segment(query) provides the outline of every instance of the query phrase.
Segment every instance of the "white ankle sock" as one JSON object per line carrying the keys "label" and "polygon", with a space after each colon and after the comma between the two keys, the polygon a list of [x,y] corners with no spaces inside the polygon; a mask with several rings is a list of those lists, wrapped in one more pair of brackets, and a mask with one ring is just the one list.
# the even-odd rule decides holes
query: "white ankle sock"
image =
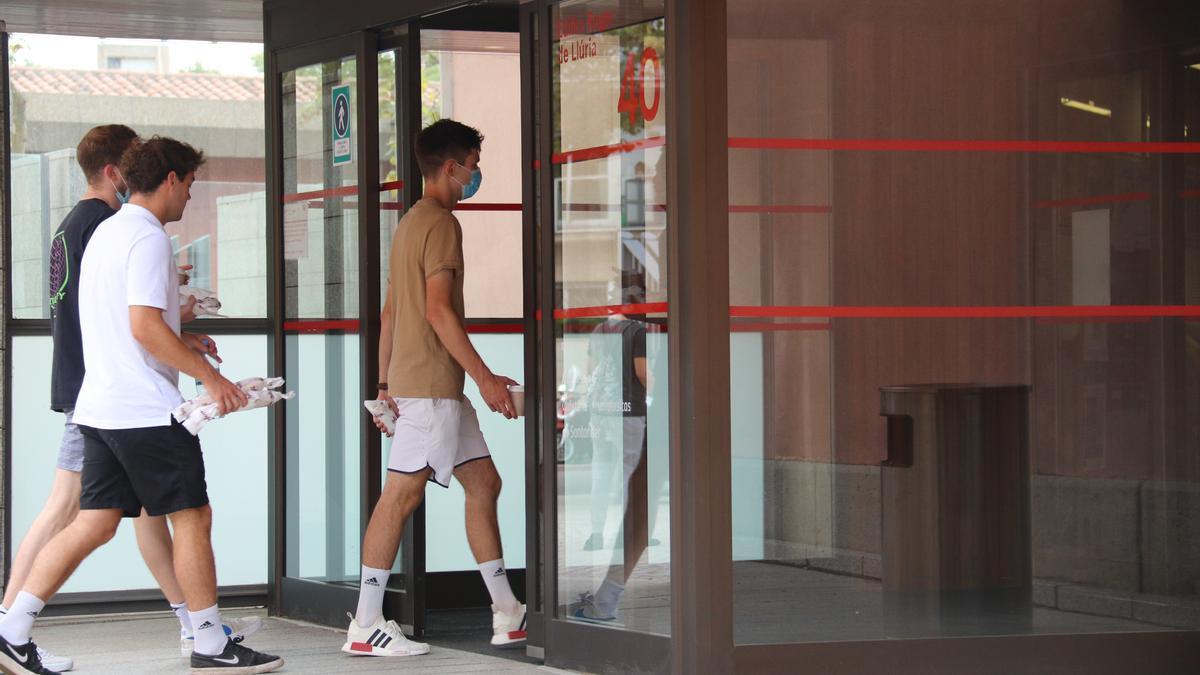
{"label": "white ankle sock", "polygon": [[614,616],[620,600],[621,595],[625,590],[624,586],[610,577],[607,577],[596,592],[594,598],[594,603],[597,611],[606,616]]}
{"label": "white ankle sock", "polygon": [[46,606],[44,602],[28,592],[21,591],[8,612],[0,621],[0,634],[11,644],[22,645],[29,642],[33,625],[40,612]]}
{"label": "white ankle sock", "polygon": [[513,614],[520,610],[520,604],[511,589],[504,566],[503,558],[478,564],[480,571],[493,602],[497,609],[506,614]]}
{"label": "white ankle sock", "polygon": [[364,628],[373,625],[382,615],[384,598],[387,584],[390,574],[389,570],[373,568],[363,565],[361,568],[360,591],[355,619],[359,626]]}
{"label": "white ankle sock", "polygon": [[209,608],[195,612],[189,612],[189,619],[194,629],[193,633],[195,641],[194,649],[196,653],[210,656],[219,654],[223,652],[228,641],[223,628],[218,606],[214,604]]}
{"label": "white ankle sock", "polygon": [[191,636],[193,632],[193,625],[190,618],[186,603],[170,603],[170,607],[179,620],[182,629],[187,635]]}

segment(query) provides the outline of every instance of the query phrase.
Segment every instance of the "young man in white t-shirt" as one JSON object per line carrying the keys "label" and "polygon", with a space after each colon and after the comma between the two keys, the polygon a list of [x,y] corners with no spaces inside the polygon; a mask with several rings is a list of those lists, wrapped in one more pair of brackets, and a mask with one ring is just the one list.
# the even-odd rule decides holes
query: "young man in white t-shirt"
{"label": "young man in white t-shirt", "polygon": [[80,511],[74,522],[52,539],[39,554],[21,592],[0,623],[0,669],[10,673],[46,673],[30,636],[35,618],[80,563],[113,536],[123,517],[136,517],[144,510],[151,516],[168,515],[174,530],[174,568],[185,597],[194,631],[191,673],[266,673],[282,667],[283,659],[253,651],[227,638],[218,612],[215,570],[210,534],[212,516],[206,489],[204,464],[199,441],[171,417],[171,410],[184,401],[178,389],[179,370],[200,380],[225,414],[247,404],[246,396],[210,364],[203,354],[217,354],[210,337],[180,333],[179,281],[165,224],[181,219],[197,169],[205,162],[202,153],[179,141],[158,137],[132,145],[122,160],[121,173],[133,194],[129,202],[92,235],[82,265],[79,294],[80,325],[86,371],[73,416],[85,438]]}

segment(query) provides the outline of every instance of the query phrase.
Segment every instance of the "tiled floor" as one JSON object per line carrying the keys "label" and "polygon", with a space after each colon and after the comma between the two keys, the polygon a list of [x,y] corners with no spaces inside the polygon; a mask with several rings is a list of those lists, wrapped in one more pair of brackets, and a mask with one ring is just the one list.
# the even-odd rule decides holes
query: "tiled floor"
{"label": "tiled floor", "polygon": [[[181,658],[178,646],[178,624],[170,614],[138,614],[79,618],[51,618],[40,620],[34,634],[37,644],[53,652],[67,654],[75,659],[75,672],[109,675],[162,675],[188,672],[187,661]],[[399,659],[351,657],[339,652],[345,632],[288,620],[268,618],[262,631],[246,641],[249,646],[284,657],[286,665],[282,673],[395,673],[429,674],[485,673],[496,675],[563,672],[526,662],[439,646],[434,641],[429,655]],[[230,615],[254,613],[234,611]],[[480,636],[481,641],[489,638],[486,633]]]}

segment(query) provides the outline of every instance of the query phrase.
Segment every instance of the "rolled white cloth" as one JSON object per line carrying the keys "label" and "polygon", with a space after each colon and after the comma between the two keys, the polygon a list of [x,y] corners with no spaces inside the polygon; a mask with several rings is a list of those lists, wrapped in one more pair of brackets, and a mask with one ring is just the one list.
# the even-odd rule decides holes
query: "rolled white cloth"
{"label": "rolled white cloth", "polygon": [[380,420],[384,425],[389,435],[393,434],[395,430],[395,424],[397,417],[388,402],[383,400],[365,400],[364,407],[371,413],[373,417]]}
{"label": "rolled white cloth", "polygon": [[[284,378],[264,378],[259,377],[243,379],[235,384],[248,396],[248,403],[234,412],[250,410],[269,406],[280,401],[294,398],[297,394],[293,391],[283,392],[278,390],[284,385]],[[173,412],[173,417],[195,436],[210,421],[219,417],[219,407],[207,393],[180,404]]]}
{"label": "rolled white cloth", "polygon": [[179,286],[181,304],[185,304],[193,297],[197,300],[193,310],[197,317],[204,316],[210,316],[224,318],[219,312],[222,306],[214,291],[190,286]]}

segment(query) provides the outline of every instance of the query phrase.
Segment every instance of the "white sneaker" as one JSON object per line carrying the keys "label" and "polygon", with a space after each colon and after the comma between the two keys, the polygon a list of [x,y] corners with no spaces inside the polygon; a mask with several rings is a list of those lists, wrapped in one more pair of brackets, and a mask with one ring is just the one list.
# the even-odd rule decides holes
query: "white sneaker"
{"label": "white sneaker", "polygon": [[354,617],[348,614],[350,618],[346,641],[342,648],[342,652],[355,656],[414,656],[428,654],[430,650],[429,645],[409,640],[395,621],[387,621],[381,616],[370,626],[364,628],[359,626]]}
{"label": "white sneaker", "polygon": [[73,669],[73,661],[71,658],[52,654],[38,646],[37,650],[43,667],[54,672],[65,672]]}
{"label": "white sneaker", "polygon": [[[240,644],[247,637],[257,632],[262,628],[262,618],[255,616],[223,618],[223,628],[227,637],[236,644]],[[181,656],[188,659],[194,650],[194,636],[189,632],[181,628],[180,647]]]}
{"label": "white sneaker", "polygon": [[622,626],[618,620],[616,612],[604,612],[598,608],[595,597],[591,592],[581,594],[575,602],[569,604],[567,608],[567,617],[587,622],[607,625]]}
{"label": "white sneaker", "polygon": [[527,636],[526,625],[526,605],[522,604],[517,612],[513,614],[505,614],[493,606],[493,636],[490,643],[494,646],[506,646],[526,641]]}

